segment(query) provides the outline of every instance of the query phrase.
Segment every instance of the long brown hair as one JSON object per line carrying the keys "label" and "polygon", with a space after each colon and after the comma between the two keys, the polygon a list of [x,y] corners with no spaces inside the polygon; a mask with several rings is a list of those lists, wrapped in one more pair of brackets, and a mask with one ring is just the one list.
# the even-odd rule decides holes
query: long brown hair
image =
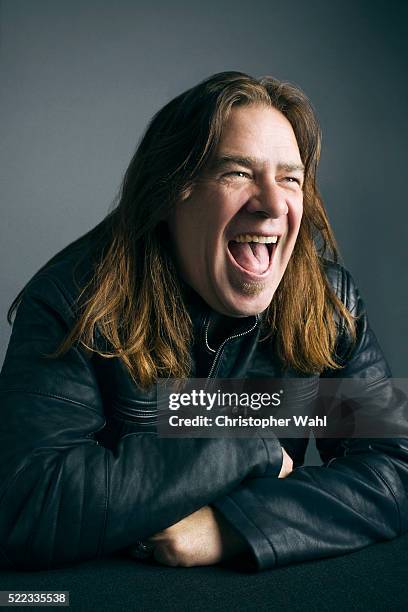
{"label": "long brown hair", "polygon": [[[354,318],[337,297],[327,281],[322,262],[323,255],[337,260],[338,252],[323,204],[316,186],[316,172],[320,151],[320,130],[310,103],[301,90],[293,85],[268,77],[257,79],[239,72],[224,72],[212,76],[172,100],[153,117],[126,172],[117,206],[106,220],[108,242],[89,283],[83,288],[78,301],[80,308],[77,322],[53,356],[60,356],[76,342],[107,358],[121,358],[135,382],[146,388],[160,376],[183,378],[189,376],[192,324],[184,302],[180,282],[168,245],[164,220],[173,205],[189,193],[217,147],[225,121],[234,105],[260,104],[271,106],[282,112],[292,125],[305,169],[304,192],[304,212],[295,248],[282,280],[268,309],[267,332],[275,335],[277,348],[285,365],[304,373],[320,372],[327,367],[339,368],[335,353],[337,332],[335,316],[339,315],[354,336]],[[104,350],[95,342],[96,332],[106,341]],[[9,318],[18,304],[17,297],[9,311]]]}

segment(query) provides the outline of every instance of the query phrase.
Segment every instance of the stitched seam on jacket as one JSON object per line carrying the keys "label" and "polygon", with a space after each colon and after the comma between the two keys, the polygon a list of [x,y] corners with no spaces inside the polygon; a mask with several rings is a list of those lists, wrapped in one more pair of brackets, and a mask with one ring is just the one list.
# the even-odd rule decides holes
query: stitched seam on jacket
{"label": "stitched seam on jacket", "polygon": [[349,284],[349,279],[344,270],[343,268],[341,276],[342,288],[342,300],[347,309],[349,309],[348,299],[350,291]]}
{"label": "stitched seam on jacket", "polygon": [[[346,289],[347,280],[347,276],[345,273],[344,269],[341,269],[341,273],[338,279],[338,286],[341,282],[341,287],[337,286],[337,295],[341,295],[340,299],[348,310],[348,306],[346,303],[348,293]],[[346,329],[347,327],[343,317],[340,317],[340,334],[346,333]]]}
{"label": "stitched seam on jacket", "polygon": [[375,467],[370,465],[364,461],[360,461],[363,464],[377,475],[384,484],[391,494],[393,499],[396,506],[397,513],[398,519],[398,531],[400,535],[402,531],[402,523],[399,505],[397,500],[397,496],[392,488],[381,473]]}
{"label": "stitched seam on jacket", "polygon": [[[50,474],[42,503],[41,515],[53,506],[53,492],[57,489],[56,484],[63,468],[64,456],[57,456],[53,468],[52,474]],[[57,505],[57,512],[52,514],[56,517],[52,523],[52,537],[51,548],[46,568],[47,570],[51,570],[53,566],[53,560],[55,559],[56,543],[58,536],[58,523],[60,514],[61,502],[61,491],[58,496]],[[33,530],[29,538],[27,547],[31,554],[33,552],[33,541],[36,535],[35,531]],[[49,525],[48,530],[48,538],[51,534],[51,529]]]}
{"label": "stitched seam on jacket", "polygon": [[376,385],[384,381],[385,380],[389,380],[389,378],[385,375],[380,378],[375,380],[368,383],[367,382],[366,388],[370,388],[370,389]]}
{"label": "stitched seam on jacket", "polygon": [[104,511],[104,515],[102,527],[98,545],[97,556],[100,558],[103,554],[103,546],[105,538],[107,522],[108,518],[109,500],[109,484],[110,466],[109,453],[105,450],[105,462],[106,466],[105,473],[105,490]]}
{"label": "stitched seam on jacket", "polygon": [[274,556],[274,563],[277,567],[277,563],[278,559],[277,554],[271,541],[260,527],[250,518],[234,499],[230,496],[227,496],[230,500],[236,507],[245,517],[248,521],[250,523],[259,531],[266,540],[268,543],[271,549]]}
{"label": "stitched seam on jacket", "polygon": [[26,389],[23,387],[8,387],[0,389],[0,393],[10,391],[16,391],[25,393],[25,394],[41,396],[57,399],[68,402],[72,404],[87,408],[91,410],[100,415],[100,412],[95,408],[89,405],[69,398],[65,396],[61,396],[56,394],[49,393],[39,390]]}
{"label": "stitched seam on jacket", "polygon": [[[332,290],[337,297],[345,306],[348,309],[347,299],[348,295],[348,289],[347,287],[348,283],[347,274],[344,268],[338,264],[336,264],[336,274],[333,283],[330,280],[326,274],[326,278],[331,286]],[[347,326],[343,317],[339,317],[339,328],[338,330],[339,336],[342,334],[347,332]]]}
{"label": "stitched seam on jacket", "polygon": [[261,438],[262,441],[266,450],[267,457],[267,461],[264,472],[263,471],[262,476],[265,475],[268,469],[268,465],[272,464],[271,463],[271,458],[270,454],[269,449],[264,438]]}

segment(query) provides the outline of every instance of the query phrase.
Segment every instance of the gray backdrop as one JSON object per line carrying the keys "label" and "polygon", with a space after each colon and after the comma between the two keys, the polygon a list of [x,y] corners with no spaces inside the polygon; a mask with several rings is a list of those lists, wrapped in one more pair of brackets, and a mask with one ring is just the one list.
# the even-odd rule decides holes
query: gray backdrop
{"label": "gray backdrop", "polygon": [[213,72],[234,69],[257,75],[270,74],[299,84],[312,99],[322,125],[324,140],[320,177],[321,189],[347,266],[351,269],[365,296],[373,324],[396,376],[407,376],[406,308],[407,214],[407,2],[385,1],[270,0],[189,2],[182,0],[163,1],[89,0],[4,0],[1,6],[1,100],[2,144],[0,167],[3,175],[1,205],[1,239],[0,364],[11,332],[5,321],[6,310],[13,297],[39,267],[58,250],[96,224],[104,216],[119,187],[122,175],[149,117],[169,99]]}

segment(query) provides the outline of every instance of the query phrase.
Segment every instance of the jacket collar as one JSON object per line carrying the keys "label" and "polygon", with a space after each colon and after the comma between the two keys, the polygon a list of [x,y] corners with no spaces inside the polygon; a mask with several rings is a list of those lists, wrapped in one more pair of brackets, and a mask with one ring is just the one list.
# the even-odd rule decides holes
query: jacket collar
{"label": "jacket collar", "polygon": [[[208,326],[212,316],[215,316],[215,312],[193,288],[182,280],[182,295],[192,322],[195,338],[204,339],[205,328]],[[258,325],[262,318],[262,315],[253,315],[246,317],[236,319],[236,325],[230,331],[229,336],[231,336],[249,331]]]}

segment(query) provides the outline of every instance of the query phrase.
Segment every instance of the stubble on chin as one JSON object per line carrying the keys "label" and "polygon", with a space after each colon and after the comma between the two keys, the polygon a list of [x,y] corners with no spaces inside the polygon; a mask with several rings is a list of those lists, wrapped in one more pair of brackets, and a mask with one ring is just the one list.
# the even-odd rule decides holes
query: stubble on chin
{"label": "stubble on chin", "polygon": [[266,283],[262,282],[242,282],[237,284],[237,289],[243,294],[247,296],[256,296],[260,294],[264,291],[266,287]]}

